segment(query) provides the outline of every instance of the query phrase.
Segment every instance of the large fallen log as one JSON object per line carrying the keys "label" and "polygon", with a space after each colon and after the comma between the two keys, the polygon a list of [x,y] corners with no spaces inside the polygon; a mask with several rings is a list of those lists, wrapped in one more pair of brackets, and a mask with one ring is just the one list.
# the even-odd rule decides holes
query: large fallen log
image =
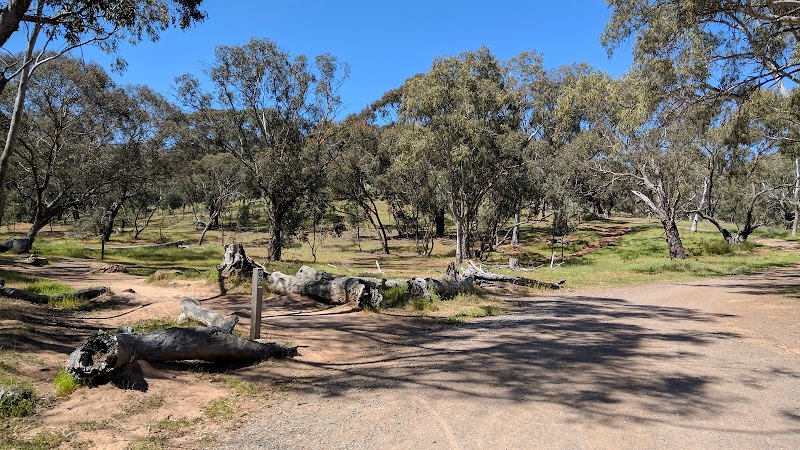
{"label": "large fallen log", "polygon": [[0,287],[0,296],[10,298],[26,301],[39,304],[47,304],[50,300],[50,296],[35,293],[19,289],[7,287]]}
{"label": "large fallen log", "polygon": [[269,274],[268,281],[270,290],[282,295],[291,294],[297,294],[307,296],[326,303],[337,305],[353,303],[362,308],[379,306],[383,298],[376,285],[364,279],[337,275],[332,274],[306,266],[302,266],[295,275],[288,275],[277,271]]}
{"label": "large fallen log", "polygon": [[74,351],[69,355],[66,366],[67,371],[82,379],[109,378],[125,371],[137,360],[152,362],[199,360],[210,362],[237,362],[256,361],[269,358],[283,358],[297,355],[297,347],[284,345],[279,343],[263,343],[242,339],[216,327],[175,327],[146,333],[133,332],[128,329],[122,329],[115,334],[109,334],[101,330],[91,335]]}
{"label": "large fallen log", "polygon": [[57,301],[62,299],[67,296],[82,300],[91,300],[110,291],[109,287],[91,287],[77,290],[70,294],[45,295],[19,289],[2,286],[0,288],[0,296],[10,298],[26,301],[39,304],[46,304],[53,300]]}
{"label": "large fallen log", "polygon": [[12,251],[16,253],[27,253],[31,251],[32,247],[32,243],[31,239],[23,238],[19,239],[13,239],[3,243],[0,243],[0,252]]}
{"label": "large fallen log", "polygon": [[545,282],[525,277],[511,276],[503,275],[485,271],[480,267],[470,261],[468,268],[463,271],[463,276],[472,278],[479,283],[483,281],[490,282],[502,282],[509,283],[521,286],[538,288],[556,290],[561,288],[566,282],[566,280],[562,280],[557,283]]}
{"label": "large fallen log", "polygon": [[180,310],[181,311],[177,319],[177,324],[183,324],[189,320],[193,320],[202,323],[207,326],[220,328],[227,333],[231,333],[233,329],[238,322],[238,316],[232,315],[227,318],[213,310],[202,307],[198,301],[192,298],[186,298],[181,301]]}
{"label": "large fallen log", "polygon": [[[130,246],[105,247],[104,251],[124,250],[147,249],[154,249],[172,247],[181,247],[185,246],[185,240],[177,240],[177,241],[155,244],[150,244]],[[101,248],[84,247],[84,250],[95,251],[101,251]]]}

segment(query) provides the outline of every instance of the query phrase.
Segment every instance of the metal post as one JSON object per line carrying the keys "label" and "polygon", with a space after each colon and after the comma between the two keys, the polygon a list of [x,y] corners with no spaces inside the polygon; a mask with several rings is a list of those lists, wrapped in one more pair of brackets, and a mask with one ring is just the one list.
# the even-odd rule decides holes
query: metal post
{"label": "metal post", "polygon": [[261,285],[263,278],[263,269],[259,268],[254,268],[252,272],[252,291],[251,312],[250,335],[251,340],[259,339],[260,337],[262,306],[263,288]]}

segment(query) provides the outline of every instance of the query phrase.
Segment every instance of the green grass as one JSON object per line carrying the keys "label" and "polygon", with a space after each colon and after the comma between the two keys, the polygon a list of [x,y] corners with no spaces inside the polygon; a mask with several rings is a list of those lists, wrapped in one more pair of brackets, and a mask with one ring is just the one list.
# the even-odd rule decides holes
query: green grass
{"label": "green grass", "polygon": [[231,420],[233,417],[234,408],[237,402],[234,398],[224,397],[215,400],[209,403],[204,409],[204,416],[211,420]]}
{"label": "green grass", "polygon": [[475,307],[471,307],[452,315],[446,317],[446,320],[450,322],[459,323],[467,322],[475,318],[500,315],[506,313],[506,308],[494,305],[482,305]]}
{"label": "green grass", "polygon": [[[152,331],[181,326],[174,319],[158,318],[152,319],[142,319],[125,325],[132,328],[134,332],[146,333]],[[182,324],[187,326],[186,324]]]}
{"label": "green grass", "polygon": [[130,416],[150,411],[161,407],[165,404],[166,400],[164,395],[150,395],[126,405],[123,409],[122,416]]}
{"label": "green grass", "polygon": [[72,311],[84,311],[96,308],[96,304],[90,300],[79,298],[68,294],[61,297],[51,299],[48,304],[53,307],[60,309]]}
{"label": "green grass", "polygon": [[773,238],[786,240],[791,241],[800,241],[800,234],[792,236],[791,231],[784,228],[770,227],[759,227],[753,232],[753,236],[768,238]]}
{"label": "green grass", "polygon": [[23,437],[21,431],[15,430],[22,427],[18,425],[11,425],[6,427],[0,427],[0,450],[37,450],[58,448],[63,443],[70,440],[63,432],[57,431],[43,431],[38,433],[29,439]]}
{"label": "green grass", "polygon": [[408,302],[407,293],[408,289],[406,285],[400,285],[381,291],[383,297],[382,306],[387,308],[402,307]]}
{"label": "green grass", "polygon": [[194,424],[196,424],[199,420],[191,421],[185,418],[173,419],[166,418],[158,421],[150,425],[150,433],[160,438],[169,439],[180,437],[186,434]]}
{"label": "green grass", "polygon": [[567,287],[582,288],[597,286],[611,286],[684,281],[705,277],[748,274],[760,272],[771,267],[784,266],[800,262],[800,255],[760,246],[751,242],[736,246],[726,244],[718,232],[692,232],[681,229],[682,237],[688,256],[686,260],[669,260],[662,228],[653,226],[632,232],[622,237],[617,245],[596,251],[582,257],[570,259],[558,269],[543,268],[527,276],[545,281],[568,280]]}
{"label": "green grass", "polygon": [[30,398],[13,399],[8,396],[4,396],[0,398],[0,419],[18,418],[32,414],[36,406],[38,398],[31,383],[16,380],[12,377],[7,379],[10,383],[2,382],[2,386],[6,388],[19,388],[27,390],[32,393]]}
{"label": "green grass", "polygon": [[80,379],[61,368],[54,377],[54,396],[62,398],[67,398],[80,387],[82,386]]}
{"label": "green grass", "polygon": [[0,269],[0,279],[4,280],[6,286],[17,286],[28,285],[35,282],[39,279],[30,275],[14,271],[4,269]]}

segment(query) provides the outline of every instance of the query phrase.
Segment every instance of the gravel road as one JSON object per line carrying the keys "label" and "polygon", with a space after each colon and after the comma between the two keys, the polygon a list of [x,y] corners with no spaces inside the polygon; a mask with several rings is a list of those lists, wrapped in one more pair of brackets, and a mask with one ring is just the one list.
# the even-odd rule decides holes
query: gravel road
{"label": "gravel road", "polygon": [[334,310],[304,314],[278,313],[263,318],[272,335],[289,337],[305,346],[299,358],[276,368],[276,378],[285,381],[285,394],[244,427],[221,438],[220,449],[368,449],[663,448],[781,448],[800,449],[800,299],[783,295],[791,289],[800,292],[797,266],[763,274],[686,283],[536,295],[526,298],[511,298],[512,310],[506,315],[481,319],[465,325],[447,326],[416,318]]}

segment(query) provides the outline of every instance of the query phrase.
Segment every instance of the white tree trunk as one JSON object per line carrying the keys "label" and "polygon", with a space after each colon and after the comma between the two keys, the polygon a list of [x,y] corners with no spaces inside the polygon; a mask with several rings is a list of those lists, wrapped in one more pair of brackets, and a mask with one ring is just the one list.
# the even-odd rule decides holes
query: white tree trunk
{"label": "white tree trunk", "polygon": [[[704,182],[703,190],[700,202],[698,206],[698,210],[702,210],[702,209],[707,201],[707,193],[709,188],[710,180],[706,179]],[[692,222],[691,229],[692,232],[696,232],[698,227],[698,223],[700,219],[700,214],[695,212]]]}
{"label": "white tree trunk", "polygon": [[457,218],[455,219],[456,231],[456,244],[455,242],[456,250],[455,257],[457,264],[463,262],[462,247],[463,231],[463,227],[461,221]]}
{"label": "white tree trunk", "polygon": [[[36,43],[41,27],[41,23],[36,23],[30,36],[23,61],[24,68],[20,74],[20,78],[13,110],[10,118],[10,122],[3,151],[0,155],[0,224],[3,221],[4,215],[6,195],[5,188],[5,183],[10,164],[11,155],[19,133],[20,123],[22,119],[27,88],[34,65],[33,60],[33,54]],[[41,15],[44,2],[40,0],[38,8],[38,15]]]}
{"label": "white tree trunk", "polygon": [[520,214],[518,211],[514,216],[514,226],[512,232],[511,243],[514,247],[519,245],[519,237],[518,237],[520,222]]}
{"label": "white tree trunk", "polygon": [[793,195],[793,209],[794,215],[792,223],[792,234],[793,236],[797,235],[799,215],[800,215],[800,157],[795,157],[795,181]]}

